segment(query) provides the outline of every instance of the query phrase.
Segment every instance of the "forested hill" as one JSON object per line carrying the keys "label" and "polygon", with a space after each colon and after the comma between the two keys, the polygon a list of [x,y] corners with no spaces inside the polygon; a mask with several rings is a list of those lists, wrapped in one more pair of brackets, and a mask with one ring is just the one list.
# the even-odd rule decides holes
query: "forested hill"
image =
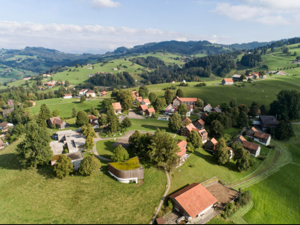
{"label": "forested hill", "polygon": [[41,73],[46,71],[53,67],[68,66],[73,66],[77,64],[77,63],[81,64],[86,62],[89,60],[99,59],[101,55],[85,54],[70,54],[61,52],[56,50],[39,47],[26,47],[25,49],[19,50],[8,50],[4,49],[0,50],[0,64],[2,64],[13,68],[22,69],[35,72],[37,73]]}

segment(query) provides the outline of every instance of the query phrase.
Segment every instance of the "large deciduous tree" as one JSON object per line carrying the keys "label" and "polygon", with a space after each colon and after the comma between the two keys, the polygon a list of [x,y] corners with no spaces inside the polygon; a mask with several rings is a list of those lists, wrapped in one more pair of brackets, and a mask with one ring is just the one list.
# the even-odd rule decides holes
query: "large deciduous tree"
{"label": "large deciduous tree", "polygon": [[54,167],[54,171],[57,177],[62,179],[63,178],[67,177],[68,175],[74,171],[74,169],[71,158],[70,158],[65,155],[60,155],[57,161],[58,164]]}
{"label": "large deciduous tree", "polygon": [[114,151],[114,153],[112,157],[112,160],[115,162],[121,162],[125,161],[129,159],[129,155],[126,149],[121,146],[123,145],[119,145]]}
{"label": "large deciduous tree", "polygon": [[172,114],[170,118],[168,126],[169,126],[169,127],[172,131],[176,131],[180,129],[182,126],[181,116],[176,112]]}
{"label": "large deciduous tree", "polygon": [[80,174],[85,175],[83,176],[88,176],[92,175],[95,171],[98,171],[101,167],[101,165],[100,160],[93,155],[94,156],[88,156],[83,159],[80,164],[80,168],[79,170]]}
{"label": "large deciduous tree", "polygon": [[152,91],[149,95],[149,99],[151,103],[151,104],[155,102],[156,98],[156,94],[153,92]]}
{"label": "large deciduous tree", "polygon": [[236,166],[239,171],[246,171],[251,167],[250,162],[250,153],[243,148],[242,143],[238,142],[237,142],[232,145],[232,148],[234,152],[234,159],[236,162]]}
{"label": "large deciduous tree", "polygon": [[152,104],[154,107],[156,111],[160,110],[164,108],[166,104],[166,102],[165,98],[156,98],[155,102]]}
{"label": "large deciduous tree", "polygon": [[180,104],[177,108],[178,111],[181,116],[186,116],[187,112],[188,112],[187,107],[185,104]]}
{"label": "large deciduous tree", "polygon": [[89,119],[87,114],[85,113],[87,112],[81,111],[80,110],[77,114],[76,121],[76,125],[79,127],[83,127],[81,126],[89,124]]}
{"label": "large deciduous tree", "polygon": [[47,125],[46,121],[50,119],[51,116],[49,108],[44,104],[42,104],[38,117],[37,122],[39,126],[46,128],[47,126]]}
{"label": "large deciduous tree", "polygon": [[165,92],[165,95],[164,96],[167,104],[170,104],[173,100],[175,95],[173,91],[171,89],[167,89]]}
{"label": "large deciduous tree", "polygon": [[182,89],[178,89],[176,93],[176,96],[180,97],[184,97],[184,91],[183,93]]}
{"label": "large deciduous tree", "polygon": [[214,120],[211,124],[209,128],[210,132],[210,133],[212,136],[217,138],[222,136],[224,129],[224,127],[220,121],[216,120]]}
{"label": "large deciduous tree", "polygon": [[215,159],[216,157],[217,162],[219,165],[223,165],[227,163],[229,160],[229,154],[228,149],[226,145],[225,141],[222,137],[218,142],[215,148],[214,155]]}
{"label": "large deciduous tree", "polygon": [[143,86],[139,88],[139,96],[145,98],[147,98],[149,94],[149,92],[146,86],[144,84]]}
{"label": "large deciduous tree", "polygon": [[190,132],[189,136],[188,134],[187,142],[192,144],[194,148],[198,148],[202,147],[202,139],[198,132],[194,130],[191,132]]}

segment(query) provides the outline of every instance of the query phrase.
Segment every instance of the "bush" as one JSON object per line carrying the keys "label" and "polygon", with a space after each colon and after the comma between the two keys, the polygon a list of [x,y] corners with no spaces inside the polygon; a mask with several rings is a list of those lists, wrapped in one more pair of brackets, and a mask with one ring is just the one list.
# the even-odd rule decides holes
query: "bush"
{"label": "bush", "polygon": [[268,158],[265,156],[259,156],[258,158],[259,160],[263,161]]}
{"label": "bush", "polygon": [[267,147],[271,149],[275,149],[277,147],[274,145],[268,145]]}
{"label": "bush", "polygon": [[172,210],[173,209],[173,205],[172,200],[169,200],[168,203],[168,207]]}
{"label": "bush", "polygon": [[255,159],[254,158],[251,158],[250,157],[249,162],[252,168],[252,166],[253,166],[257,163]]}
{"label": "bush", "polygon": [[195,113],[199,113],[201,111],[199,109],[195,109],[193,112]]}

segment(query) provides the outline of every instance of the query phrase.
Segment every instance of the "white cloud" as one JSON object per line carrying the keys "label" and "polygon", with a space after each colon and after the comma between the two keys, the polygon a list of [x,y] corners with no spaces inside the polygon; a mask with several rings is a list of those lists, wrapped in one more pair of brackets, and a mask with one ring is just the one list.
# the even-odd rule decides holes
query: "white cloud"
{"label": "white cloud", "polygon": [[91,2],[94,7],[101,8],[108,8],[119,7],[120,5],[120,3],[119,2],[115,2],[111,0],[91,0]]}
{"label": "white cloud", "polygon": [[144,29],[139,29],[124,27],[105,27],[97,25],[93,26],[89,25],[82,26],[62,24],[42,24],[26,22],[28,23],[22,23],[7,21],[0,21],[0,46],[3,48],[23,48],[27,46],[40,46],[48,48],[52,48],[67,52],[76,52],[80,53],[85,52],[98,53],[102,53],[106,51],[111,51],[120,46],[131,47],[150,42],[154,42],[172,40],[188,41],[189,40],[214,40],[214,42],[226,40],[230,38],[224,36],[218,37],[220,36],[191,35],[175,32],[171,32],[152,28]]}

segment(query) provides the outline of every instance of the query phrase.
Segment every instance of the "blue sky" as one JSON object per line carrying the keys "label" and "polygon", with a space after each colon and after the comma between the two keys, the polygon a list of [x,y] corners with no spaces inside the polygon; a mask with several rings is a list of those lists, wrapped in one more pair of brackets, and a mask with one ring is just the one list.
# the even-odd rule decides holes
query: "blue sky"
{"label": "blue sky", "polygon": [[225,44],[258,41],[268,41],[299,36],[300,0],[212,0],[208,1],[198,0],[107,0],[0,0],[0,48],[23,48],[27,46],[38,46],[50,48],[72,53],[81,53],[85,52],[100,53],[111,51],[120,46],[132,47],[143,43],[171,40],[187,41],[192,40],[208,40],[212,42]]}

